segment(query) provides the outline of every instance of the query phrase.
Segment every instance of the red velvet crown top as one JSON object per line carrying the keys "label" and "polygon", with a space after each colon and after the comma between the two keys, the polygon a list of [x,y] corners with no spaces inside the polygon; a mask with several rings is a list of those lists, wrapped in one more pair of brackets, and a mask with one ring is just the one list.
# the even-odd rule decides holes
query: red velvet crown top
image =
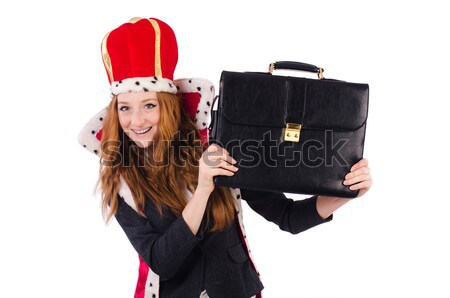
{"label": "red velvet crown top", "polygon": [[[160,20],[154,18],[146,19],[134,18],[128,22],[111,31],[104,37],[101,48],[103,61],[112,89],[114,95],[125,92],[148,91],[163,91],[172,92],[173,87],[171,83],[173,80],[173,75],[178,59],[178,51],[176,38],[174,33],[170,26]],[[123,81],[128,79],[132,79],[126,88],[122,85]],[[164,85],[156,81],[163,78]],[[134,81],[135,78],[141,79],[147,82],[139,81]]]}

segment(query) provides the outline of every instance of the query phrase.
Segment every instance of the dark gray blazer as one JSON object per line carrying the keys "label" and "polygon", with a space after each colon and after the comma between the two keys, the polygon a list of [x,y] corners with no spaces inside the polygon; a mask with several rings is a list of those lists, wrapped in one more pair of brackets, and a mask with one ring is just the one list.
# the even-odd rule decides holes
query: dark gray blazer
{"label": "dark gray blazer", "polygon": [[[169,297],[198,298],[205,288],[210,298],[241,298],[247,298],[260,293],[263,287],[258,275],[250,260],[242,238],[237,218],[228,229],[218,232],[206,232],[205,220],[202,224],[197,235],[193,235],[183,218],[177,217],[168,210],[164,210],[164,214],[161,218],[152,201],[147,200],[144,212],[146,218],[141,216],[119,197],[119,206],[116,218],[135,249],[147,264],[160,278],[160,298]],[[273,193],[241,189],[242,199],[246,201],[252,209],[268,220],[275,223],[283,230],[295,234],[332,219],[332,217],[323,220],[317,212],[316,205],[316,196],[303,200],[294,201],[285,197],[284,193]]]}

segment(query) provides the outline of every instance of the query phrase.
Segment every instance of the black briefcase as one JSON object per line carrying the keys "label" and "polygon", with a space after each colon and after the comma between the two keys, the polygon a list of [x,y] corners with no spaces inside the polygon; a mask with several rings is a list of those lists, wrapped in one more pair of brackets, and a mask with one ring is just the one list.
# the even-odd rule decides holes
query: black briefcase
{"label": "black briefcase", "polygon": [[[216,143],[228,150],[237,163],[238,170],[233,177],[223,176],[216,176],[213,181],[218,185],[248,189],[353,198],[357,196],[358,191],[354,191],[343,185],[344,177],[350,170],[351,166],[363,157],[363,153],[368,107],[369,88],[367,84],[353,83],[323,78],[323,69],[313,65],[297,62],[278,62],[270,64],[269,73],[236,72],[222,71],[217,109],[212,111],[210,143]],[[273,69],[290,69],[317,72],[319,79],[272,75]]]}

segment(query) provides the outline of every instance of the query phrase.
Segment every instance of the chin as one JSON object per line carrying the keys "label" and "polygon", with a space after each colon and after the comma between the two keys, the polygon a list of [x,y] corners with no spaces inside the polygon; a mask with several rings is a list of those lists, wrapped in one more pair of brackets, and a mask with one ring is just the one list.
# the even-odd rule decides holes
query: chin
{"label": "chin", "polygon": [[139,147],[144,149],[149,147],[151,145],[152,141],[153,140],[133,140],[134,143]]}
{"label": "chin", "polygon": [[129,134],[129,137],[133,142],[135,144],[140,148],[144,149],[147,148],[156,142],[157,142],[158,134],[152,134],[144,137],[144,136],[139,137],[135,135]]}

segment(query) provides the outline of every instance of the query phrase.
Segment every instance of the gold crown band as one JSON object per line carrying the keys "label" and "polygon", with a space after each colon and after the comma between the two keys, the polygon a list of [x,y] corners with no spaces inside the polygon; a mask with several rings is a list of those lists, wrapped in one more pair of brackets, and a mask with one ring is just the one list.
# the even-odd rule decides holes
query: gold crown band
{"label": "gold crown band", "polygon": [[107,33],[103,39],[101,48],[102,54],[102,58],[109,77],[111,83],[112,82],[114,81],[112,67],[111,60],[106,46],[107,40],[109,36],[110,32],[108,33]]}
{"label": "gold crown band", "polygon": [[149,20],[153,27],[155,31],[155,76],[161,76],[162,78],[161,58],[160,52],[161,34],[159,25],[156,20],[150,19]]}

